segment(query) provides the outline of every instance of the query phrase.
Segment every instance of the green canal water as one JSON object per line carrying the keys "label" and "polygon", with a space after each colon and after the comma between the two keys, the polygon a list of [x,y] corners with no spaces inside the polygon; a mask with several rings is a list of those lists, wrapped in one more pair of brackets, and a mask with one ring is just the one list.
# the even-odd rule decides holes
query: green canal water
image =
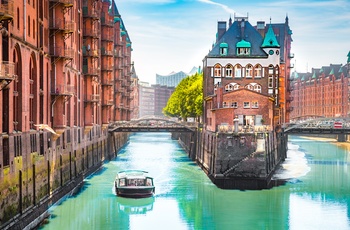
{"label": "green canal water", "polygon": [[[308,139],[295,136],[290,138],[288,157],[276,174],[274,179],[287,180],[287,184],[267,190],[252,191],[222,190],[213,185],[204,173],[194,162],[190,161],[186,154],[176,141],[172,140],[169,133],[138,133],[130,137],[130,141],[119,153],[117,159],[105,163],[103,169],[85,180],[84,186],[79,193],[65,198],[61,203],[50,208],[50,217],[40,229],[74,229],[78,230],[101,229],[160,229],[171,230],[192,229],[229,230],[234,229],[255,230],[259,229],[330,230],[350,230],[350,150],[339,146],[334,142]],[[114,178],[118,171],[126,169],[140,169],[148,171],[155,178],[156,193],[153,198],[139,199],[129,199],[116,196],[113,187]]]}

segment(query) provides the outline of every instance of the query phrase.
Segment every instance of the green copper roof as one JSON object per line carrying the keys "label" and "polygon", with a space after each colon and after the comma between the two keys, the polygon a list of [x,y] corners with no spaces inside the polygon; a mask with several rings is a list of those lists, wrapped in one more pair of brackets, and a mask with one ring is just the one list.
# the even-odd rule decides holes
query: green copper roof
{"label": "green copper roof", "polygon": [[220,43],[220,48],[228,48],[228,44],[224,42],[222,43]]}
{"label": "green copper roof", "polygon": [[330,75],[334,75],[334,70],[333,67],[329,74]]}
{"label": "green copper roof", "polygon": [[347,62],[348,63],[350,63],[350,50],[347,56],[348,57]]}
{"label": "green copper roof", "polygon": [[246,41],[244,39],[242,40],[236,44],[236,47],[239,48],[251,48],[251,43]]}
{"label": "green copper roof", "polygon": [[316,79],[316,76],[315,71],[312,76],[312,79]]}
{"label": "green copper roof", "polygon": [[126,32],[125,31],[121,31],[121,36],[127,35],[126,34]]}
{"label": "green copper roof", "polygon": [[319,72],[319,73],[323,73],[324,71],[322,67]]}
{"label": "green copper roof", "polygon": [[268,31],[265,36],[263,43],[261,47],[265,48],[266,47],[280,47],[279,43],[277,41],[276,37],[272,28],[271,23],[268,30]]}

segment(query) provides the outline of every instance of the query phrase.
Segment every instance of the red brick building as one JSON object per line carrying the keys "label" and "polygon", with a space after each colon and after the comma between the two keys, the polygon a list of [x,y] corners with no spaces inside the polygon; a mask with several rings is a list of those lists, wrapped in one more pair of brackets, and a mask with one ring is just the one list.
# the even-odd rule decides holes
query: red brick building
{"label": "red brick building", "polygon": [[300,73],[294,72],[292,76],[293,81],[291,85],[292,109],[290,116],[291,120],[301,120],[309,118],[326,117],[349,117],[350,113],[349,108],[349,100],[350,96],[349,85],[349,67],[350,59],[348,59],[347,65],[333,64],[319,68],[312,68],[311,73]]}
{"label": "red brick building", "polygon": [[[18,209],[27,208],[43,197],[69,181],[76,175],[80,175],[103,160],[107,151],[108,137],[107,126],[110,122],[120,120],[130,120],[132,95],[131,86],[131,40],[114,1],[104,0],[31,0],[22,1],[0,0],[0,118],[2,122],[0,126],[0,193],[0,199],[10,206],[14,203],[18,205],[19,197],[25,197],[28,202]],[[23,194],[17,197],[19,172],[23,172]],[[120,134],[115,141],[115,148],[124,144],[126,134]],[[8,211],[5,204],[0,209],[0,221]],[[11,193],[15,196],[9,197],[8,187],[17,188]],[[32,174],[34,166],[37,175]],[[49,174],[51,180],[47,180]]]}
{"label": "red brick building", "polygon": [[203,63],[204,83],[204,118],[205,128],[210,131],[217,131],[218,125],[234,125],[233,120],[237,117],[239,125],[246,126],[246,125],[255,126],[264,124],[273,127],[278,124],[281,124],[289,120],[290,102],[289,94],[286,90],[290,83],[289,79],[291,66],[290,61],[293,56],[290,52],[292,39],[287,17],[284,23],[278,24],[274,24],[270,23],[266,25],[261,21],[257,23],[257,26],[252,26],[249,22],[247,17],[235,17],[233,23],[230,18],[228,27],[224,21],[218,21],[217,39],[212,49],[204,59]]}

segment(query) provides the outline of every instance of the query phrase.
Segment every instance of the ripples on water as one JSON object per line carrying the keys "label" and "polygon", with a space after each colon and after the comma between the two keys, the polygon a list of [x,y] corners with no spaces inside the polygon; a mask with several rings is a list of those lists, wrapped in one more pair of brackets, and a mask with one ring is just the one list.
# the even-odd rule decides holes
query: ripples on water
{"label": "ripples on water", "polygon": [[[331,229],[350,230],[350,202],[349,153],[345,148],[341,148],[334,144],[296,137],[290,137],[288,157],[276,174],[274,178],[289,181],[283,186],[275,187],[269,190],[253,191],[222,190],[213,185],[203,171],[190,160],[177,142],[170,139],[170,134],[164,133],[143,133],[131,135],[129,144],[124,147],[116,159],[105,164],[103,170],[87,179],[83,190],[74,197],[69,197],[60,205],[54,206],[50,209],[51,217],[42,229],[153,229],[164,229],[168,230],[195,229],[225,230],[238,229],[273,229],[314,230]],[[155,178],[156,192],[154,198],[140,199],[130,199],[114,196],[113,180],[117,172],[126,169],[140,169],[148,171]]]}

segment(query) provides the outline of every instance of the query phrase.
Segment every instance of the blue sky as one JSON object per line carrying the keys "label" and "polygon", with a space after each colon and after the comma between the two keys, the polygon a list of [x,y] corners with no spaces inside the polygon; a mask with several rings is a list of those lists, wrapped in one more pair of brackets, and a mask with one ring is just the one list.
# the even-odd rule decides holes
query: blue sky
{"label": "blue sky", "polygon": [[283,23],[288,14],[290,27],[293,32],[292,52],[295,56],[293,62],[295,66],[294,70],[301,72],[310,71],[312,67],[318,68],[332,64],[345,64],[347,60],[347,55],[350,50],[350,0],[319,0],[315,1],[289,0],[263,1],[251,0],[121,0],[115,0],[131,40],[133,49],[132,56],[137,74],[140,80],[155,83],[155,73],[166,75],[173,71],[180,71],[189,72],[193,66],[201,66],[203,59],[210,49],[215,40],[217,29],[217,22],[223,20],[228,21],[229,17],[248,15],[250,24],[255,25],[257,21],[269,22],[271,17],[272,23]]}

